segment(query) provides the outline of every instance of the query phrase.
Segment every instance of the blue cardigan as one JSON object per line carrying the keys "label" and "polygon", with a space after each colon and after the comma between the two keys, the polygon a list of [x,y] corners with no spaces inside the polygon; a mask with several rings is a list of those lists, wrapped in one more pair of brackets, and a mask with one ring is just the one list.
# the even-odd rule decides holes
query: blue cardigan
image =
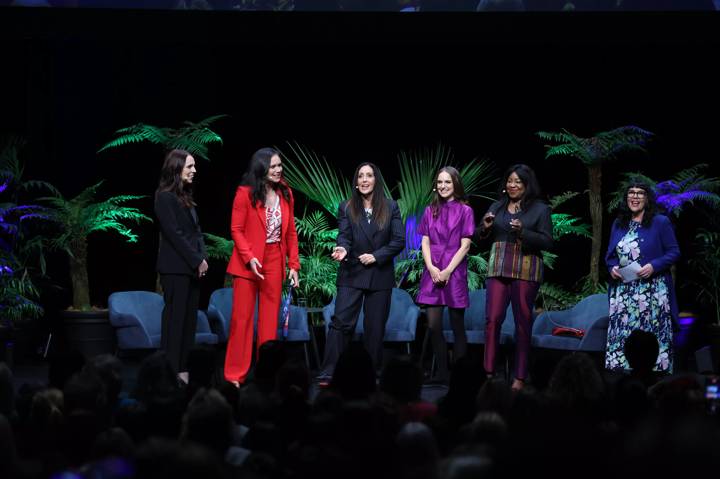
{"label": "blue cardigan", "polygon": [[[671,222],[665,215],[656,214],[649,226],[640,225],[637,231],[639,240],[641,243],[640,248],[641,252],[640,256],[636,261],[642,266],[650,262],[654,271],[653,276],[660,275],[664,276],[668,287],[670,304],[673,319],[677,322],[678,312],[678,307],[672,279],[670,272],[670,266],[676,262],[681,255]],[[612,227],[608,248],[605,259],[609,273],[614,266],[619,266],[619,259],[616,252],[616,247],[618,243],[628,231],[628,224],[623,225],[616,219]]]}

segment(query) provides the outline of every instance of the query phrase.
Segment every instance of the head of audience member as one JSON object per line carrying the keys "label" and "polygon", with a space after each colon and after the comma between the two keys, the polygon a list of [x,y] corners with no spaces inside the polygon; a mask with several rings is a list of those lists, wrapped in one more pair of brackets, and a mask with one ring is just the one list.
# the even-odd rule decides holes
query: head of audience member
{"label": "head of audience member", "polygon": [[223,458],[233,439],[233,426],[234,426],[232,409],[223,396],[217,390],[200,388],[190,402],[183,418],[183,424],[181,438],[187,441],[192,441],[205,446],[217,453],[219,458]]}
{"label": "head of audience member", "polygon": [[599,418],[605,410],[605,385],[596,366],[586,353],[576,352],[562,358],[557,365],[549,383],[547,393],[554,403],[563,410],[587,418]]}
{"label": "head of audience member", "polygon": [[213,452],[205,447],[192,442],[179,442],[173,439],[157,438],[151,438],[138,449],[135,463],[136,467],[135,478],[140,479],[155,479],[159,478],[186,479],[223,479],[227,477],[221,463]]}
{"label": "head of audience member", "polygon": [[298,400],[304,402],[309,399],[310,383],[310,374],[305,364],[300,361],[288,360],[281,366],[276,375],[275,388],[274,392],[279,399],[284,401],[289,400]]}
{"label": "head of audience member", "polygon": [[252,377],[252,382],[257,386],[259,390],[265,394],[270,394],[274,390],[276,377],[279,370],[287,360],[287,351],[286,344],[279,340],[272,340],[264,343],[260,346],[258,353],[258,359]]}
{"label": "head of audience member", "polygon": [[347,348],[343,351],[338,359],[330,385],[330,388],[337,392],[346,400],[366,399],[376,392],[376,375],[372,360],[369,354],[360,343],[351,342]]}
{"label": "head of audience member", "polygon": [[659,345],[656,335],[650,332],[637,329],[632,331],[626,340],[623,347],[626,359],[635,376],[644,376],[652,373],[652,371],[656,364],[659,353]]}
{"label": "head of audience member", "polygon": [[438,446],[433,433],[428,426],[420,422],[408,422],[402,426],[396,437],[395,441],[399,469],[402,478],[413,479],[434,479],[437,475],[436,471],[440,455]]}
{"label": "head of audience member", "polygon": [[116,356],[109,354],[103,354],[91,358],[85,365],[84,370],[91,372],[99,377],[103,384],[105,389],[105,394],[109,406],[116,405],[122,390],[122,363]]}
{"label": "head of audience member", "polygon": [[419,400],[421,395],[423,376],[423,372],[419,365],[408,356],[397,356],[389,360],[382,372],[379,383],[379,390],[399,403],[408,403]]}
{"label": "head of audience member", "polygon": [[467,356],[458,359],[451,370],[448,393],[439,401],[439,414],[450,420],[457,425],[464,424],[472,420],[476,413],[476,400],[478,393],[485,382],[486,378],[481,364]]}
{"label": "head of audience member", "polygon": [[476,399],[476,407],[478,412],[485,411],[492,411],[496,412],[502,416],[506,416],[510,407],[512,399],[512,392],[505,378],[495,377],[485,381],[478,393]]}
{"label": "head of audience member", "polygon": [[146,358],[142,361],[138,371],[136,386],[134,392],[134,397],[140,401],[147,402],[156,398],[175,396],[179,394],[180,390],[176,373],[166,356],[164,351],[159,350]]}

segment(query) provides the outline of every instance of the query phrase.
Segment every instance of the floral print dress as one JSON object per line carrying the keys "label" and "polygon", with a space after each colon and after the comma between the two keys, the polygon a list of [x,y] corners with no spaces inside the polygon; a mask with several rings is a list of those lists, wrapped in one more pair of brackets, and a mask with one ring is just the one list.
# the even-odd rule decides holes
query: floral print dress
{"label": "floral print dress", "polygon": [[[617,370],[630,369],[623,350],[625,341],[633,330],[638,329],[654,333],[659,341],[659,354],[655,367],[655,371],[672,372],[672,319],[669,290],[663,275],[654,275],[647,279],[638,279],[628,283],[618,282],[609,286],[609,315],[608,342],[605,365],[607,369]],[[631,220],[628,231],[618,243],[616,247],[620,268],[640,258],[640,243],[637,231],[639,223]]]}

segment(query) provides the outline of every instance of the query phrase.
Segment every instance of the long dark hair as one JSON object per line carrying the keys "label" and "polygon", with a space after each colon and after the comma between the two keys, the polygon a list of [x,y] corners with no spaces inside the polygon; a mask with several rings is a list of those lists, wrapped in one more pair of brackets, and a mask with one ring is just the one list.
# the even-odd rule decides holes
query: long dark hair
{"label": "long dark hair", "polygon": [[509,197],[506,192],[506,186],[509,176],[515,172],[522,182],[525,188],[525,192],[521,198],[522,206],[525,209],[541,197],[541,188],[534,172],[530,167],[524,164],[514,164],[507,169],[498,188],[498,194],[505,207],[509,201]]}
{"label": "long dark hair", "polygon": [[[275,149],[266,147],[256,151],[253,155],[247,169],[242,178],[241,185],[247,186],[251,187],[252,204],[256,208],[259,201],[263,205],[265,198],[265,187],[268,181],[267,179],[272,157],[276,155],[280,156],[279,152]],[[280,192],[287,202],[291,197],[289,187],[282,177],[280,181],[274,188]]]}
{"label": "long dark hair", "polygon": [[440,169],[435,176],[433,182],[433,197],[431,203],[431,209],[433,218],[436,218],[438,214],[440,204],[446,202],[446,200],[442,199],[436,189],[437,179],[440,173],[445,172],[450,176],[453,184],[453,198],[457,201],[467,204],[468,203],[462,181],[459,173],[457,169],[451,166],[445,166]]}
{"label": "long dark hair", "polygon": [[160,176],[159,185],[156,191],[156,195],[161,192],[171,192],[175,194],[183,205],[188,208],[195,206],[192,196],[192,184],[183,182],[182,179],[182,173],[185,166],[187,157],[192,155],[188,151],[180,149],[173,149],[166,154]]}
{"label": "long dark hair", "polygon": [[625,184],[625,195],[618,209],[617,219],[621,227],[626,227],[632,218],[632,213],[627,204],[627,193],[632,188],[636,188],[644,190],[646,194],[645,199],[645,205],[641,224],[644,226],[649,226],[657,212],[657,205],[655,192],[649,184],[638,178],[632,178]]}
{"label": "long dark hair", "polygon": [[373,217],[379,229],[383,229],[389,221],[390,213],[387,204],[387,198],[384,191],[385,185],[382,175],[379,169],[375,164],[368,162],[364,162],[357,167],[354,173],[352,195],[348,202],[348,212],[352,222],[357,223],[365,217],[362,196],[357,188],[359,171],[362,167],[368,166],[373,170],[375,181],[371,203],[372,205]]}

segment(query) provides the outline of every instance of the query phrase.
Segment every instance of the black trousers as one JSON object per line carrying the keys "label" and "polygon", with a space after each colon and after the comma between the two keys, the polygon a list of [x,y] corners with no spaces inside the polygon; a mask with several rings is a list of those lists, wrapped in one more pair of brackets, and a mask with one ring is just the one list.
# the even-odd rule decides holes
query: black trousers
{"label": "black trousers", "polygon": [[161,347],[166,353],[168,359],[176,372],[186,371],[186,364],[189,353],[194,344],[196,330],[200,288],[199,280],[195,276],[176,274],[161,274],[160,279],[164,294],[165,303],[162,315]]}
{"label": "black trousers", "polygon": [[335,305],[335,311],[329,326],[322,369],[323,373],[332,374],[338,359],[352,338],[359,316],[361,306],[363,307],[364,319],[363,325],[364,329],[363,336],[364,345],[372,359],[376,372],[382,367],[383,340],[391,302],[392,289],[375,291],[348,287],[338,287]]}

